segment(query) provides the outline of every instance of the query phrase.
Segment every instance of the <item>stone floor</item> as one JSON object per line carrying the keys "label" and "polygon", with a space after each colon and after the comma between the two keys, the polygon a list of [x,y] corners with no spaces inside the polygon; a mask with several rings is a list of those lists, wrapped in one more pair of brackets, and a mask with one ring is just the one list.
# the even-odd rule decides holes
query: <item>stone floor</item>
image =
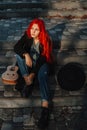
{"label": "stone floor", "polygon": [[[45,129],[47,130],[53,130],[51,129],[60,130],[87,130],[87,108],[83,108],[80,106],[79,105],[76,109],[75,105],[74,107],[70,107],[70,106],[68,107],[64,107],[60,108],[62,107],[57,108],[59,107],[54,108],[53,112],[51,114],[50,120],[48,128]],[[22,114],[20,110],[20,115],[16,116],[18,117],[13,118],[13,122],[9,117],[10,115],[8,116],[9,120],[3,119],[5,120],[0,120],[0,124],[1,130],[18,130],[19,127],[19,130],[38,130],[37,126],[36,125],[36,124],[38,117],[39,112],[40,114],[40,109],[38,108],[34,108],[32,112],[31,110],[29,114],[29,110],[28,113],[28,114],[23,116],[22,118],[21,114]],[[15,110],[13,110],[16,112],[19,112]],[[28,110],[30,109],[26,109]],[[5,117],[6,119],[6,116]]]}

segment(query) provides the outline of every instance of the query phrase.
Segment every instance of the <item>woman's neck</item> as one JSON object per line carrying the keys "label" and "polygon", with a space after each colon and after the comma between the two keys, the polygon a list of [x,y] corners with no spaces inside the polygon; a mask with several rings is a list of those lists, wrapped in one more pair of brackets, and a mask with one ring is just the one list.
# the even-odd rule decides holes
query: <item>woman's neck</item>
{"label": "woman's neck", "polygon": [[39,39],[35,38],[34,40],[34,44],[37,44],[39,41]]}

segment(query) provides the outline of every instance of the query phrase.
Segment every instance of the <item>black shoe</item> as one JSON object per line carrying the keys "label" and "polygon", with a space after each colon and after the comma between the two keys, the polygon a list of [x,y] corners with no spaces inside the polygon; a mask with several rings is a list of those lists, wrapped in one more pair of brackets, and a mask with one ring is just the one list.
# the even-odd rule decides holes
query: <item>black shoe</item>
{"label": "black shoe", "polygon": [[21,93],[21,96],[24,97],[28,98],[29,97],[32,95],[33,86],[31,85],[27,86],[25,86]]}
{"label": "black shoe", "polygon": [[17,81],[17,84],[15,85],[15,89],[20,92],[23,90],[24,86],[25,83],[23,78],[21,77],[19,77]]}
{"label": "black shoe", "polygon": [[49,113],[49,109],[44,107],[42,107],[41,116],[37,124],[37,125],[39,129],[44,129],[48,127],[49,123],[49,115],[50,117]]}

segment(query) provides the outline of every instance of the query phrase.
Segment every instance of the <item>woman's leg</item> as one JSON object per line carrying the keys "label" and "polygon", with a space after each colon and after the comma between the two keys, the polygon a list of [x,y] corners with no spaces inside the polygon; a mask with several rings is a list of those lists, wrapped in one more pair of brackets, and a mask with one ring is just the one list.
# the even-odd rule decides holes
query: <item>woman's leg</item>
{"label": "woman's leg", "polygon": [[27,66],[25,63],[25,60],[20,57],[20,56],[16,54],[16,59],[20,70],[21,74],[23,77],[28,75],[29,74]]}
{"label": "woman's leg", "polygon": [[20,70],[21,75],[22,75],[23,79],[21,80],[19,82],[16,86],[16,89],[19,88],[20,84],[21,81],[22,82],[24,78],[25,84],[24,86],[24,84],[20,85],[23,86],[22,89],[23,90],[20,90],[22,96],[25,97],[29,97],[31,95],[33,87],[31,87],[33,86],[29,84],[29,82],[28,78],[30,77],[30,79],[32,75],[33,76],[33,74],[31,75],[29,75],[29,71],[27,65],[25,64],[25,60],[23,59],[18,55],[16,55],[17,62]]}
{"label": "woman's leg", "polygon": [[16,55],[17,62],[22,76],[24,78],[26,85],[31,85],[35,76],[35,74],[34,73],[30,73],[29,75],[29,71],[24,59],[23,59],[18,55]]}
{"label": "woman's leg", "polygon": [[48,107],[48,105],[50,98],[50,90],[48,82],[48,73],[49,69],[47,64],[43,64],[45,65],[42,65],[38,73],[38,78],[40,90],[42,103],[42,106],[47,107]]}
{"label": "woman's leg", "polygon": [[40,90],[42,103],[41,107],[42,109],[40,118],[38,122],[38,127],[40,128],[44,128],[48,126],[49,118],[49,108],[50,94],[50,89],[48,83],[48,71],[49,69],[47,64],[45,64],[42,66],[41,67],[38,73],[38,78]]}

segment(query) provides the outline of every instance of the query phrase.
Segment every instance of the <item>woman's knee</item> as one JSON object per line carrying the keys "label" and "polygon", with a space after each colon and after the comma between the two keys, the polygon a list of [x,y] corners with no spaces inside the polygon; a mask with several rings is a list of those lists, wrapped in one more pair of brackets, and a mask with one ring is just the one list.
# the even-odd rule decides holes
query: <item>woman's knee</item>
{"label": "woman's knee", "polygon": [[43,64],[45,65],[42,65],[38,73],[38,79],[39,81],[43,79],[47,78],[48,72],[48,68],[47,64]]}
{"label": "woman's knee", "polygon": [[15,56],[17,60],[18,61],[22,61],[23,60],[17,53]]}

